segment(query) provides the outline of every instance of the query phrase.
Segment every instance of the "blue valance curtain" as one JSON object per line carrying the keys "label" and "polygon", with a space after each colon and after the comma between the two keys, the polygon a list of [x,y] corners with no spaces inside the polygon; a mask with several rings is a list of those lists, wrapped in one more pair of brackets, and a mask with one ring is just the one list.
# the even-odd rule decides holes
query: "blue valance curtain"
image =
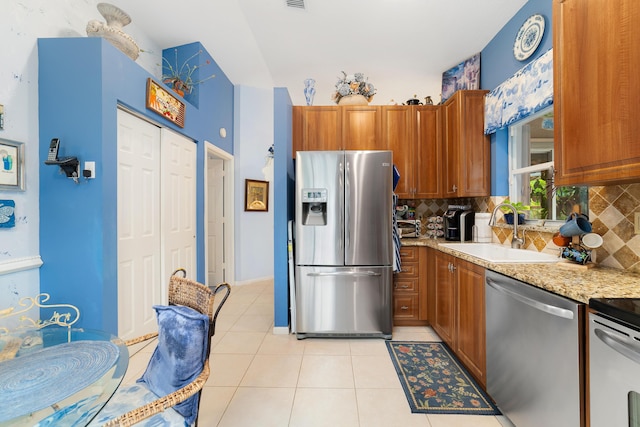
{"label": "blue valance curtain", "polygon": [[546,107],[553,103],[553,53],[551,48],[540,57],[526,65],[510,78],[486,95],[485,100],[485,134],[490,134]]}

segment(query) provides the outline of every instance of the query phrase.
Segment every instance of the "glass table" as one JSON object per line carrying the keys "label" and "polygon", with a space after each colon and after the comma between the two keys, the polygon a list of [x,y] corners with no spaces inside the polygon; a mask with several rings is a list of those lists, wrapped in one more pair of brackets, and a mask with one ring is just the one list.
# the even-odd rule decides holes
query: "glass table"
{"label": "glass table", "polygon": [[129,352],[120,338],[102,331],[61,327],[54,326],[41,329],[20,330],[0,335],[0,426],[83,426],[89,423],[108,401],[120,384],[128,368]]}

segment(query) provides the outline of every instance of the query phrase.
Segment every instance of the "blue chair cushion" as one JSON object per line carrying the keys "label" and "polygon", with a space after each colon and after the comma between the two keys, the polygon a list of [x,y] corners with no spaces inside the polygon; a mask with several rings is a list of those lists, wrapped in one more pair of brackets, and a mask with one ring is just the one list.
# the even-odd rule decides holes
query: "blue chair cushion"
{"label": "blue chair cushion", "polygon": [[[148,389],[158,396],[165,396],[187,385],[195,379],[202,371],[207,356],[209,317],[185,306],[162,306],[158,305],[153,307],[157,312],[158,326],[158,344],[142,377],[137,381],[145,384]],[[173,407],[178,413],[182,415],[188,425],[192,425],[198,415],[199,393]]]}
{"label": "blue chair cushion", "polygon": [[[126,386],[120,387],[106,405],[91,422],[87,427],[100,427],[108,421],[157,399],[158,397],[142,384],[134,384]],[[167,408],[166,410],[142,421],[140,423],[136,423],[136,427],[157,427],[162,426],[183,427],[187,427],[193,424],[187,424],[184,417],[172,408]],[[40,423],[36,427],[55,426],[55,422],[51,423]]]}

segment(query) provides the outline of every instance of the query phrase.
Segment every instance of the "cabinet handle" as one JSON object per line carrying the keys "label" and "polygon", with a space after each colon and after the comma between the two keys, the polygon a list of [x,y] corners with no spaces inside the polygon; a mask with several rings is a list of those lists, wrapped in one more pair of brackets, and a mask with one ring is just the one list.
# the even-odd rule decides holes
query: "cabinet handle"
{"label": "cabinet handle", "polygon": [[407,310],[410,308],[407,306],[403,306],[402,305],[401,310]]}
{"label": "cabinet handle", "polygon": [[405,289],[408,288],[408,285],[405,284],[400,287]]}
{"label": "cabinet handle", "polygon": [[457,190],[457,186],[454,184],[452,187],[452,192],[456,192]]}

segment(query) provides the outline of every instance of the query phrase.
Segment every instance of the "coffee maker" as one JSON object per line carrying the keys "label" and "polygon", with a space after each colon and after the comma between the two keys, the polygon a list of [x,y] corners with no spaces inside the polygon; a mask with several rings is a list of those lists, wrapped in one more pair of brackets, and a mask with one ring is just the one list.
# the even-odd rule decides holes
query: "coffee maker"
{"label": "coffee maker", "polygon": [[472,240],[472,231],[474,223],[475,214],[470,205],[449,205],[447,210],[443,216],[444,222],[444,230],[445,240],[454,241],[463,241],[461,242]]}

